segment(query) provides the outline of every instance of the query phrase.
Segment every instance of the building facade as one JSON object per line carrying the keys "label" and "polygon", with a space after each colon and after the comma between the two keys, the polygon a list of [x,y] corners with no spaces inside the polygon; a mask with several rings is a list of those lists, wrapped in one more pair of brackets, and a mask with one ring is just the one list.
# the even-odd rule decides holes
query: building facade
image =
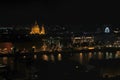
{"label": "building facade", "polygon": [[39,34],[40,35],[45,34],[45,29],[43,24],[41,28],[40,28],[37,22],[38,21],[36,21],[32,28],[31,29],[30,35],[31,34]]}

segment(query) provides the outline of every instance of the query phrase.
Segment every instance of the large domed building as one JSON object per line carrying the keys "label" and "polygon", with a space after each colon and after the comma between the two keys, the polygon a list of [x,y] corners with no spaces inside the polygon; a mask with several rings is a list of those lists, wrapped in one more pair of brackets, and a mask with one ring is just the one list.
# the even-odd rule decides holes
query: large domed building
{"label": "large domed building", "polygon": [[37,34],[42,35],[40,34],[45,34],[45,29],[43,24],[41,28],[40,28],[36,20],[35,23],[31,29],[30,35],[31,34]]}

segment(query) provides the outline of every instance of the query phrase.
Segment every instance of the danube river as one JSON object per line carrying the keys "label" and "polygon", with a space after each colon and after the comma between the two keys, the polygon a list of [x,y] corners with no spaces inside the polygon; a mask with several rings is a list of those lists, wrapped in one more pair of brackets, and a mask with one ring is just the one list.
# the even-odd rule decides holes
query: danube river
{"label": "danube river", "polygon": [[[54,71],[57,70],[59,71],[55,73],[61,75],[63,74],[67,74],[67,70],[66,73],[63,70],[63,73],[61,73],[62,70],[67,69],[67,67],[71,69],[69,71],[73,69],[76,69],[80,67],[80,65],[84,65],[85,66],[85,71],[87,71],[87,70],[96,68],[98,69],[95,69],[99,71],[99,75],[103,77],[106,75],[108,75],[110,77],[117,76],[115,75],[120,75],[120,63],[116,63],[119,62],[119,57],[120,51],[117,51],[115,56],[114,54],[114,57],[112,52],[104,52],[106,53],[100,52],[95,52],[81,53],[77,53],[61,54],[62,53],[54,54],[44,54],[37,56],[39,55],[34,55],[33,57],[23,56],[15,58],[16,57],[0,57],[0,64],[8,65],[7,66],[7,71],[8,71],[6,76],[13,79],[18,79],[20,78],[22,80],[23,78],[25,79],[34,78],[32,79],[37,78],[42,75],[42,79],[43,78],[43,74],[47,76],[50,74],[52,76],[51,74],[55,74]],[[80,71],[84,70],[84,69],[80,69]],[[117,60],[118,58],[118,62]],[[59,74],[60,72],[61,74]],[[111,61],[112,60],[114,61]]]}
{"label": "danube river", "polygon": [[80,79],[83,78],[85,79],[86,78],[82,76],[89,76],[91,79],[96,78],[112,77],[119,76],[120,74],[120,51],[115,51],[111,52],[107,51],[101,52],[102,51],[98,51],[94,52],[89,52],[71,53],[64,53],[66,54],[60,53],[46,53],[48,54],[42,53],[43,54],[39,53],[36,54],[32,53],[35,55],[28,57],[30,56],[26,56],[8,57],[0,57],[0,79],[4,79],[19,80],[40,80],[38,79],[47,80],[52,80],[50,79],[57,80],[73,80],[76,78]]}

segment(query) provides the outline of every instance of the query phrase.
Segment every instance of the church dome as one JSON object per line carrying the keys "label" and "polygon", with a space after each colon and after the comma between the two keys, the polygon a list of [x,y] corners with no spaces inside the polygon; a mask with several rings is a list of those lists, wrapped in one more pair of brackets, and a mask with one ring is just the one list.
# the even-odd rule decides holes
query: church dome
{"label": "church dome", "polygon": [[45,34],[45,30],[43,25],[41,30],[39,26],[37,23],[37,21],[35,21],[35,23],[31,30],[30,34]]}

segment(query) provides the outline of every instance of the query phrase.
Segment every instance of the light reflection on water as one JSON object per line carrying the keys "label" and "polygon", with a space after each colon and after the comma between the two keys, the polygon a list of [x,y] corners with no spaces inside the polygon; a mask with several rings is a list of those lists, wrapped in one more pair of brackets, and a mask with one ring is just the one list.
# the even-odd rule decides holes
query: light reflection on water
{"label": "light reflection on water", "polygon": [[48,55],[44,54],[43,53],[42,59],[46,61],[48,61]]}
{"label": "light reflection on water", "polygon": [[83,56],[82,52],[81,54],[80,52],[80,62],[82,65]]}
{"label": "light reflection on water", "polygon": [[116,58],[120,58],[120,51],[117,51],[115,55]]}
{"label": "light reflection on water", "polygon": [[[120,58],[120,51],[112,52],[102,52],[98,51],[100,52],[90,52],[86,53],[88,52],[84,53],[75,53],[71,54],[71,53],[67,55],[61,54],[63,53],[53,54],[44,54],[40,55],[34,54],[33,59],[35,60],[39,60],[37,59],[41,60],[41,59],[48,62],[49,61],[53,62],[58,61],[62,61],[64,58],[64,60],[66,59],[70,60],[74,60],[80,63],[81,64],[88,64],[91,59],[100,59],[98,60],[104,59],[119,58]],[[0,64],[9,64],[9,66],[13,69],[16,67],[14,66],[18,66],[15,68],[19,71],[25,72],[23,73],[25,74],[27,73],[28,75],[29,72],[28,67],[31,67],[29,66],[27,67],[26,65],[29,63],[23,63],[25,62],[20,63],[16,61],[14,57],[4,57],[2,58],[1,56],[0,60]],[[110,74],[114,75],[116,74],[120,74],[119,70],[120,72],[120,68],[117,68],[119,71],[113,70],[111,70],[115,68],[109,68],[111,69],[107,68],[109,69],[104,68],[102,74],[103,72],[103,76],[106,74]],[[22,59],[24,60],[28,59],[29,62],[29,59],[27,57],[29,56],[23,56]],[[26,71],[27,69],[28,71]]]}
{"label": "light reflection on water", "polygon": [[[95,52],[81,53],[75,53],[71,55],[71,54],[67,57],[70,57],[65,59],[67,59],[76,60],[81,63],[85,63],[90,61],[89,60],[93,58],[94,59],[101,59],[99,60],[104,59],[109,59],[116,58],[120,58],[120,51],[116,51],[116,53],[110,52],[102,52],[98,51],[100,52]],[[43,55],[39,56],[36,54],[34,54],[33,59],[37,59],[41,57],[42,60],[49,61],[53,61],[53,62],[57,60],[58,61],[62,61],[62,59],[66,58],[63,56],[68,56],[60,53],[56,54],[56,55],[54,54],[48,54],[50,55],[46,54],[41,54]],[[2,58],[1,56],[0,60],[0,64],[8,64],[9,60],[9,58],[8,57],[4,57]],[[27,57],[28,56],[23,56],[23,59],[26,59]]]}
{"label": "light reflection on water", "polygon": [[35,53],[34,58],[35,59],[37,59],[37,55]]}
{"label": "light reflection on water", "polygon": [[59,52],[58,57],[58,61],[61,61],[62,60],[62,56]]}
{"label": "light reflection on water", "polygon": [[98,52],[98,59],[102,59],[103,57],[102,52]]}
{"label": "light reflection on water", "polygon": [[55,58],[53,54],[51,54],[50,57],[51,61],[55,61]]}
{"label": "light reflection on water", "polygon": [[[57,59],[59,61],[63,60],[62,59],[62,54],[59,53],[59,55],[58,53],[56,57],[54,54],[49,54],[51,55],[44,54],[42,55],[42,59],[46,61],[52,61],[53,62]],[[37,59],[37,55],[34,55],[34,59]]]}
{"label": "light reflection on water", "polygon": [[92,56],[92,52],[89,52],[88,55],[88,59],[91,59],[93,55]]}
{"label": "light reflection on water", "polygon": [[27,56],[23,56],[24,60],[26,57]]}
{"label": "light reflection on water", "polygon": [[7,64],[5,65],[10,64],[14,63],[14,58],[12,57],[4,57],[0,58],[0,64]]}
{"label": "light reflection on water", "polygon": [[3,57],[3,64],[7,64],[8,62],[8,58],[7,57]]}

